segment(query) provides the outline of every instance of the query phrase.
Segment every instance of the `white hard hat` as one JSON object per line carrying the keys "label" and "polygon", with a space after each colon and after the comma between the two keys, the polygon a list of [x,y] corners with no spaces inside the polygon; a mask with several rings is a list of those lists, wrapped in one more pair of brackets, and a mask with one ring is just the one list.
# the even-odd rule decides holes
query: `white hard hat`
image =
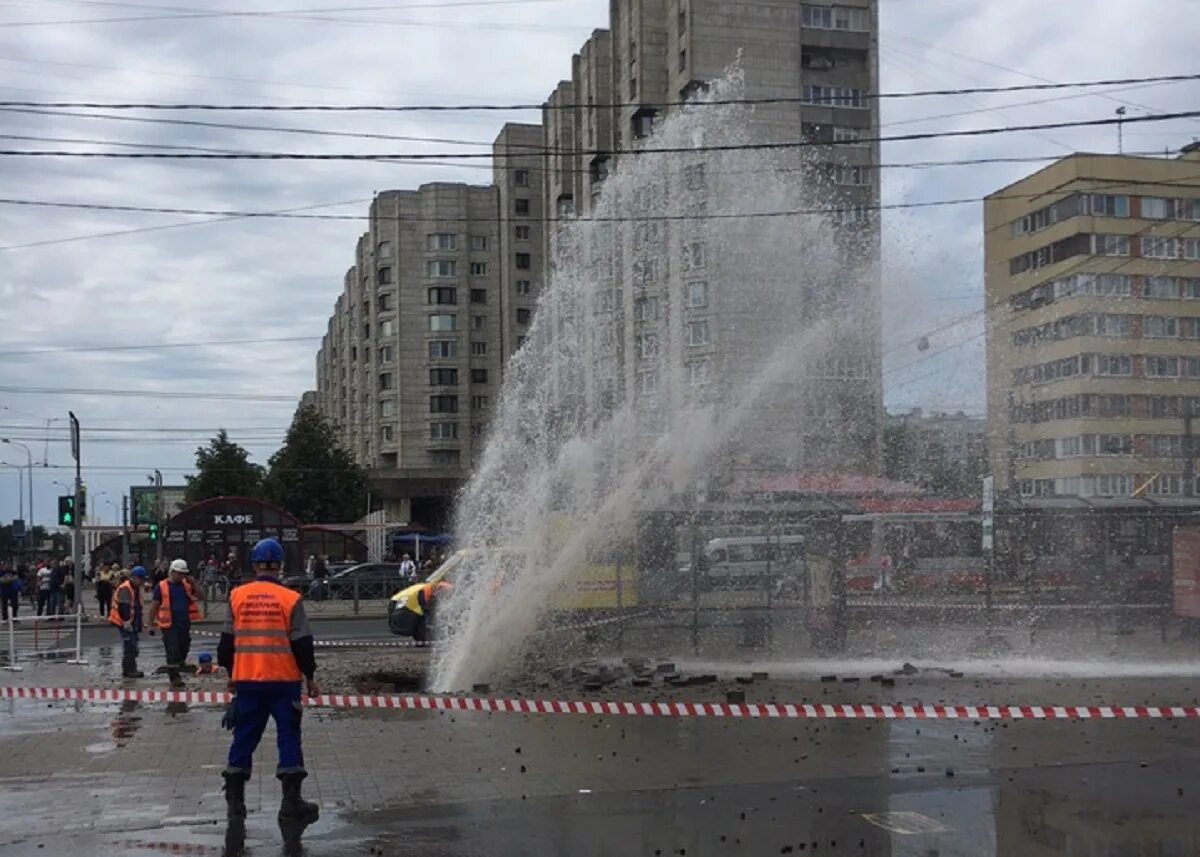
{"label": "white hard hat", "polygon": [[188,565],[184,559],[180,558],[172,561],[169,567],[170,572],[177,572],[182,574],[186,574],[190,573]]}

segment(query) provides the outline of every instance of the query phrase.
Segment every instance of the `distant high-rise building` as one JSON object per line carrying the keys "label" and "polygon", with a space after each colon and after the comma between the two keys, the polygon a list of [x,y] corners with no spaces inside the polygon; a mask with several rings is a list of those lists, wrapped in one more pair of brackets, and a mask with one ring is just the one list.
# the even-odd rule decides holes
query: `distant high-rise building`
{"label": "distant high-rise building", "polygon": [[374,497],[396,518],[438,527],[446,522],[452,495],[470,471],[473,456],[482,448],[486,420],[499,387],[507,320],[502,316],[499,196],[496,187],[434,182],[414,191],[390,191],[378,194],[371,205],[369,230],[357,243],[357,264],[348,271],[317,360],[318,402],[357,461],[369,470]]}
{"label": "distant high-rise building", "polygon": [[1195,180],[1200,161],[1200,146],[1192,144],[1177,158],[1079,154],[1063,159],[989,196],[985,204],[985,264],[989,458],[998,485],[1025,496],[1144,497],[1194,496],[1195,487],[1189,415],[1200,415],[1200,199]]}

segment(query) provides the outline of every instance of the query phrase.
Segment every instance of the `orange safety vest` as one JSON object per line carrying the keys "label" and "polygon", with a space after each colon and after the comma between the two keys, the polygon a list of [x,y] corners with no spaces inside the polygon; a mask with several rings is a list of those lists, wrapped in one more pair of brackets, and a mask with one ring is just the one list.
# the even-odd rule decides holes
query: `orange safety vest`
{"label": "orange safety vest", "polygon": [[[169,581],[165,579],[158,584],[160,606],[156,618],[156,623],[159,628],[164,630],[172,626],[172,616],[170,606]],[[185,578],[182,583],[188,598],[188,609],[189,619],[193,622],[198,622],[204,618],[197,602],[198,600],[194,592],[193,584]]]}
{"label": "orange safety vest", "polygon": [[129,589],[132,595],[130,605],[131,610],[130,617],[131,622],[135,620],[136,609],[140,604],[140,593],[130,580],[124,580],[117,588],[114,593],[108,619],[111,624],[122,628],[124,624],[120,616],[119,607],[121,589]]}
{"label": "orange safety vest", "polygon": [[299,593],[274,582],[255,581],[238,586],[230,593],[230,600],[235,648],[234,668],[231,678],[233,682],[299,682],[304,678],[291,650],[291,618],[293,610],[302,597]]}

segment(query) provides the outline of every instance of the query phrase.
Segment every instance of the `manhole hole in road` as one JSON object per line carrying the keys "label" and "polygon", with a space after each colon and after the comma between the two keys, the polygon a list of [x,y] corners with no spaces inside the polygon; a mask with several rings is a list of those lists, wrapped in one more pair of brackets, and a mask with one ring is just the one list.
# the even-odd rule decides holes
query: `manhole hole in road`
{"label": "manhole hole in road", "polygon": [[424,675],[398,671],[376,671],[355,675],[354,682],[356,689],[361,693],[367,694],[388,693],[416,693],[422,690]]}

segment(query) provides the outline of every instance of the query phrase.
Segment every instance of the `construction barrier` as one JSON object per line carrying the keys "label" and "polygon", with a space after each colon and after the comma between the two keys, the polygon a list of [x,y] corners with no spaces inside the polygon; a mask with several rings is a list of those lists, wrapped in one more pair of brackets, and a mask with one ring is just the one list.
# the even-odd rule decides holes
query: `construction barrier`
{"label": "construction barrier", "polygon": [[55,656],[72,655],[65,661],[70,664],[87,664],[82,655],[82,630],[83,612],[81,606],[73,615],[10,617],[5,621],[6,629],[7,657],[3,668],[9,671],[22,671],[21,662]]}
{"label": "construction barrier", "polygon": [[[1200,706],[1088,706],[828,704],[573,701],[506,699],[479,697],[412,695],[362,695],[324,694],[306,700],[308,707],[346,709],[387,709],[490,712],[494,713],[751,719],[982,720],[1200,719]],[[226,705],[233,694],[221,691],[178,691],[0,686],[0,699],[62,700],[95,703],[139,702],[148,703],[182,703],[196,705]]]}
{"label": "construction barrier", "polygon": [[[426,642],[410,640],[323,640],[317,639],[313,644],[318,647],[343,647],[352,648],[369,647],[392,648],[421,648],[430,646],[431,642]],[[220,638],[220,632],[194,630],[190,633],[193,637]]]}

